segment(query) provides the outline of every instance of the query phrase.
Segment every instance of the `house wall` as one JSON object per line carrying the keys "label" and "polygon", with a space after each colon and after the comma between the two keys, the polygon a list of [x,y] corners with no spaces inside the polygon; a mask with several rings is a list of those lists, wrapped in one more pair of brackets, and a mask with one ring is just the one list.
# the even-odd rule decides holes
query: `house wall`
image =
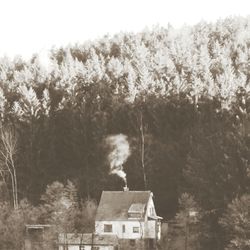
{"label": "house wall", "polygon": [[152,194],[151,195],[148,201],[146,213],[147,216],[146,217],[146,221],[148,216],[156,216],[156,213],[154,204]]}
{"label": "house wall", "polygon": [[146,214],[147,214],[146,218],[145,219],[147,223],[148,221],[148,225],[146,228],[148,236],[148,238],[154,238],[158,240],[160,240],[161,236],[161,222],[159,221],[152,220],[148,220],[148,216],[152,216],[155,217],[157,216],[153,200],[153,196],[152,193],[148,201]]}
{"label": "house wall", "polygon": [[[155,225],[156,227],[156,222],[154,221],[148,221],[146,222],[142,221],[142,222],[138,221],[134,221],[130,220],[132,221],[96,221],[95,224],[95,233],[98,234],[115,234],[121,239],[133,239],[152,238],[156,238],[156,230]],[[104,225],[107,224],[112,224],[112,232],[104,232]],[[133,231],[133,227],[139,227],[139,233],[134,233]],[[125,232],[123,232],[123,225],[125,225]]]}
{"label": "house wall", "polygon": [[145,232],[145,238],[151,238],[155,239],[156,237],[156,221],[152,220],[151,221],[147,221],[146,223]]}

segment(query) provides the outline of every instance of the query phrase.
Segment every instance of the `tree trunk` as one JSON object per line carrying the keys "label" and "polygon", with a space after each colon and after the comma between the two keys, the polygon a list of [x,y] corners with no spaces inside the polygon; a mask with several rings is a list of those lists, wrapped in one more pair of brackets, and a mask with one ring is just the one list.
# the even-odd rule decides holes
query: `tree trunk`
{"label": "tree trunk", "polygon": [[15,167],[13,167],[13,175],[14,183],[15,197],[16,209],[20,208],[19,207],[18,202],[18,195],[17,180]]}
{"label": "tree trunk", "polygon": [[18,207],[17,180],[16,171],[14,163],[14,157],[16,149],[16,138],[11,129],[4,129],[2,126],[1,131],[1,138],[2,147],[0,151],[1,155],[0,156],[4,162],[7,171],[10,175],[11,181],[12,194],[13,198],[13,203],[14,209],[18,209]]}
{"label": "tree trunk", "polygon": [[141,110],[140,113],[140,127],[141,143],[141,163],[143,172],[144,188],[146,191],[147,187],[147,181],[145,169],[145,142],[144,131],[143,118],[143,114]]}

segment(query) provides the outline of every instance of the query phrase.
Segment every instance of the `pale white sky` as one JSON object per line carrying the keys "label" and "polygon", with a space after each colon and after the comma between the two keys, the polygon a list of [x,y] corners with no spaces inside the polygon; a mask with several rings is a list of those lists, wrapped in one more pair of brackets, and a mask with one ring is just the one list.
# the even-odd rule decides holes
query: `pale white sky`
{"label": "pale white sky", "polygon": [[39,53],[54,46],[68,45],[70,43],[83,42],[86,40],[98,38],[108,33],[112,35],[117,32],[124,31],[140,31],[147,27],[151,28],[154,25],[167,26],[169,22],[175,27],[179,27],[184,24],[194,24],[202,20],[213,21],[221,17],[225,17],[231,15],[239,15],[246,16],[250,14],[250,0],[208,0],[204,1],[200,0],[0,0],[0,22],[1,26],[0,47],[0,57],[5,55],[12,57],[18,54],[27,59],[34,53]]}

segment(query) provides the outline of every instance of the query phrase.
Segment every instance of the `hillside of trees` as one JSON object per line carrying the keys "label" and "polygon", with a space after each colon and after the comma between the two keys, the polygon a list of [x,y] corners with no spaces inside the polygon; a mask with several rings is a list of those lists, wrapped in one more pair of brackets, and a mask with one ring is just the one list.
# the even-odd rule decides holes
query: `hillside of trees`
{"label": "hillside of trees", "polygon": [[[6,225],[6,218],[10,219],[9,227],[13,226],[17,213],[23,213],[20,228],[29,219],[22,210],[35,211],[34,222],[49,222],[49,204],[56,210],[54,199],[58,202],[60,190],[69,185],[74,191],[73,199],[81,208],[78,214],[91,204],[99,201],[102,190],[122,190],[124,183],[121,178],[109,174],[108,149],[105,140],[108,136],[122,133],[128,137],[131,154],[124,166],[130,190],[151,190],[154,194],[154,198],[158,214],[166,220],[180,220],[185,215],[186,207],[191,204],[198,208],[200,216],[198,225],[200,234],[194,239],[197,249],[249,249],[250,245],[250,97],[250,18],[237,17],[219,20],[215,23],[201,22],[194,26],[186,26],[178,30],[170,26],[166,28],[158,27],[138,33],[121,33],[112,37],[106,36],[98,40],[50,50],[50,67],[44,67],[36,55],[28,62],[19,57],[12,60],[5,57],[0,59],[0,114],[2,135],[11,134],[15,141],[12,157],[16,172],[16,186],[11,180],[10,170],[6,166],[4,137],[1,135],[0,178],[1,210],[0,225]],[[9,244],[14,241],[7,237],[8,230],[4,229],[4,240],[0,239],[0,249],[21,249]],[[56,192],[54,197],[45,199],[49,187]],[[12,210],[14,197],[11,193],[16,188],[16,209]],[[81,225],[77,225],[77,230],[81,232]],[[53,192],[49,192],[48,196],[53,196]]]}

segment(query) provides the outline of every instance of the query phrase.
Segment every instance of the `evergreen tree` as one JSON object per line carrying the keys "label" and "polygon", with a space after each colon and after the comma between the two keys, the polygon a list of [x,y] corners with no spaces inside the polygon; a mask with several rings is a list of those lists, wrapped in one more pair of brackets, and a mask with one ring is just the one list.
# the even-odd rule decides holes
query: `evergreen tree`
{"label": "evergreen tree", "polygon": [[220,220],[220,224],[224,229],[227,234],[228,245],[225,249],[229,250],[236,249],[246,250],[250,248],[250,194],[245,194],[240,197],[235,199],[229,204],[227,209],[223,215]]}

